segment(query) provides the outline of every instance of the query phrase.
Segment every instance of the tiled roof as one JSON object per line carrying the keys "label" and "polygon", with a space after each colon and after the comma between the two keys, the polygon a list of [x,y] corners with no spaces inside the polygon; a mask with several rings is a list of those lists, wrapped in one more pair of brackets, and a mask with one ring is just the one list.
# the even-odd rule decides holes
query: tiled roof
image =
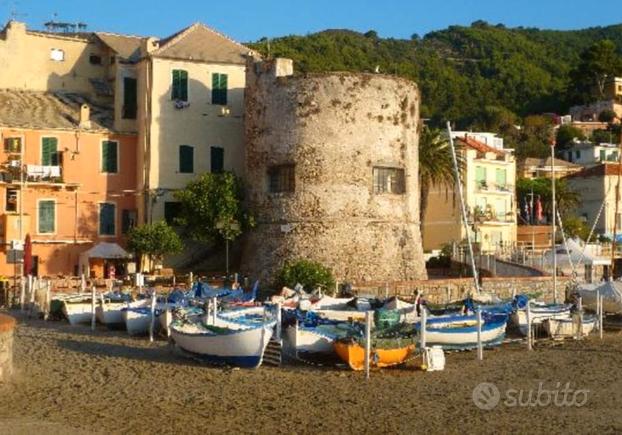
{"label": "tiled roof", "polygon": [[140,50],[142,42],[144,38],[136,36],[122,35],[112,33],[100,32],[96,32],[95,35],[106,45],[118,54],[123,59],[128,61],[135,62],[140,59]]}
{"label": "tiled roof", "polygon": [[0,89],[0,126],[18,128],[44,129],[74,130],[79,128],[79,118],[80,106],[84,103],[89,103],[91,127],[87,131],[111,131],[114,119],[112,107],[93,104],[86,98],[78,94],[72,93],[21,91]]}
{"label": "tiled roof", "polygon": [[496,148],[490,146],[474,139],[472,137],[464,136],[465,137],[459,136],[461,137],[456,137],[456,140],[460,141],[463,145],[467,147],[483,153],[494,153],[498,155],[505,155],[505,152]]}
{"label": "tiled roof", "polygon": [[569,176],[573,178],[576,177],[589,177],[616,176],[619,174],[622,169],[618,163],[602,163],[582,170]]}
{"label": "tiled roof", "polygon": [[[522,166],[529,167],[551,167],[551,157],[543,158],[537,158],[527,157],[521,162]],[[555,158],[554,161],[554,165],[557,167],[565,167],[569,169],[577,169],[581,168],[581,166],[571,162],[566,161],[561,159]]]}
{"label": "tiled roof", "polygon": [[160,47],[151,53],[152,56],[186,60],[240,64],[244,64],[246,55],[252,50],[236,42],[222,34],[200,23],[197,23],[167,38],[161,39],[159,43]]}

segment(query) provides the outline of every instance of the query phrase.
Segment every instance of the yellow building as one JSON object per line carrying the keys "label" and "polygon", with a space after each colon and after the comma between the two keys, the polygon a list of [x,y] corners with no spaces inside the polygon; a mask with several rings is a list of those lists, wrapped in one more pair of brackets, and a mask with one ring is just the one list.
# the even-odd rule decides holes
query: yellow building
{"label": "yellow building", "polygon": [[[471,236],[482,252],[493,252],[499,248],[515,244],[516,240],[516,209],[515,192],[516,162],[511,152],[484,144],[468,136],[456,137],[456,143],[462,155],[464,164],[462,180]],[[462,222],[459,199],[456,191],[442,186],[433,186],[429,194],[428,203],[422,226],[424,250],[428,251],[441,248],[446,244],[465,240],[467,234]]]}

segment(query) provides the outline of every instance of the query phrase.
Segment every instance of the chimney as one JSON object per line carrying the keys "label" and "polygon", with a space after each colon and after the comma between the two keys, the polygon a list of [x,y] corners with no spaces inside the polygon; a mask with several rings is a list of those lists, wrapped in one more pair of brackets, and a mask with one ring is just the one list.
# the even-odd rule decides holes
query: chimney
{"label": "chimney", "polygon": [[86,104],[82,104],[80,108],[79,128],[84,129],[90,129],[91,127],[90,114],[90,107]]}
{"label": "chimney", "polygon": [[146,37],[148,38],[143,38],[142,41],[140,50],[141,52],[141,56],[146,56],[159,48],[159,42],[156,38],[152,37]]}

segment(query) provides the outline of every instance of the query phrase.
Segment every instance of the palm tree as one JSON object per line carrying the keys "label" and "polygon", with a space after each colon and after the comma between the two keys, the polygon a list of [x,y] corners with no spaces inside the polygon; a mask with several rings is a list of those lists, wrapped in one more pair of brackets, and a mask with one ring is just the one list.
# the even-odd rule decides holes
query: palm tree
{"label": "palm tree", "polygon": [[[439,130],[429,128],[425,125],[420,133],[419,148],[419,172],[420,194],[420,221],[422,224],[428,205],[428,199],[430,190],[433,186],[438,188],[443,187],[448,190],[454,190],[456,179],[453,164],[450,145],[446,136]],[[459,168],[462,168],[462,164],[463,160],[459,152],[457,154]]]}

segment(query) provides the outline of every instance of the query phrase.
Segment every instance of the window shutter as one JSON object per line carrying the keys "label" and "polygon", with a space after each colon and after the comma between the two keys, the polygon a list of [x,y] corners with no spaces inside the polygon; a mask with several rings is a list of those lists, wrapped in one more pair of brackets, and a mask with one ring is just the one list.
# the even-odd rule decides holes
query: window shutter
{"label": "window shutter", "polygon": [[496,183],[498,187],[505,187],[506,185],[506,170],[504,169],[496,169]]}
{"label": "window shutter", "polygon": [[57,138],[48,138],[42,138],[42,165],[47,166],[58,166],[59,162],[58,161],[57,142],[58,142]]}
{"label": "window shutter", "polygon": [[117,142],[113,141],[102,141],[102,172],[109,173],[118,173],[118,157]]}
{"label": "window shutter", "polygon": [[193,163],[193,147],[186,145],[181,145],[179,148],[179,173],[190,173],[194,172]]}
{"label": "window shutter", "polygon": [[213,73],[212,76],[212,104],[218,104],[218,100],[219,78],[219,74],[217,73]]}
{"label": "window shutter", "polygon": [[54,201],[49,200],[39,201],[39,211],[38,215],[39,219],[38,226],[38,232],[42,234],[46,234],[53,233],[55,228],[54,215],[54,211],[55,205]]}
{"label": "window shutter", "polygon": [[226,74],[212,73],[212,104],[225,105],[227,104],[227,95],[228,77]]}
{"label": "window shutter", "polygon": [[180,94],[179,98],[183,101],[188,101],[188,75],[187,71],[180,71]]}
{"label": "window shutter", "polygon": [[227,104],[227,88],[228,76],[225,74],[220,74],[220,104],[225,105]]}
{"label": "window shutter", "polygon": [[172,90],[171,99],[174,100],[180,99],[179,98],[180,75],[180,70],[173,70],[172,73]]}
{"label": "window shutter", "polygon": [[125,119],[135,119],[137,111],[137,80],[134,78],[124,77],[124,94],[123,117]]}
{"label": "window shutter", "polygon": [[210,160],[210,164],[211,168],[210,169],[212,173],[218,173],[223,171],[224,167],[224,149],[220,147],[211,147]]}
{"label": "window shutter", "polygon": [[99,231],[100,235],[115,235],[115,222],[114,218],[115,212],[115,205],[110,203],[101,203],[100,206],[100,226]]}

